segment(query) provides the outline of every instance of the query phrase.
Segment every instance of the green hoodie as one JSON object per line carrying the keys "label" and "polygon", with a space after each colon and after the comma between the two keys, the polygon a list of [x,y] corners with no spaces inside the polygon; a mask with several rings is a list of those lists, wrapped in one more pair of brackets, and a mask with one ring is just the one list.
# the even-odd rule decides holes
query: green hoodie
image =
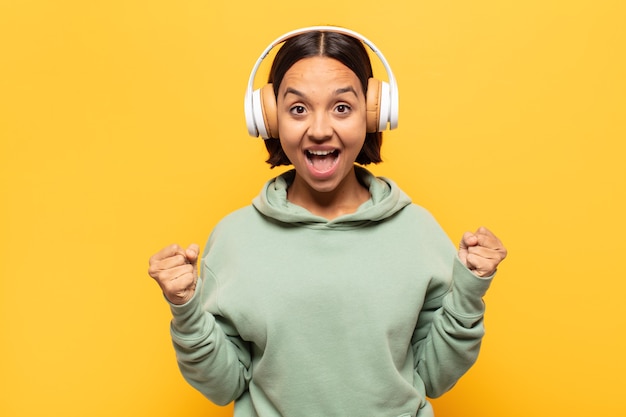
{"label": "green hoodie", "polygon": [[180,369],[187,381],[213,402],[223,405],[235,401],[235,417],[432,416],[434,412],[425,397],[436,397],[449,390],[476,360],[484,332],[482,298],[492,279],[478,278],[462,265],[450,240],[427,211],[413,203],[391,180],[375,177],[363,168],[355,168],[359,179],[369,190],[372,198],[355,212],[329,221],[287,201],[287,189],[294,176],[293,170],[268,182],[253,204],[228,215],[215,228],[208,241],[201,262],[201,276],[195,296],[183,306],[170,306],[173,314],[171,333]]}

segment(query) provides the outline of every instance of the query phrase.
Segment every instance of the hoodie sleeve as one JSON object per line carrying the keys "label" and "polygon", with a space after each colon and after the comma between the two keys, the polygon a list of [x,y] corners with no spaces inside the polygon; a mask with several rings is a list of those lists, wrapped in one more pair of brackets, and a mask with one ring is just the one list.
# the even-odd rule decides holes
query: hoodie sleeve
{"label": "hoodie sleeve", "polygon": [[179,367],[184,378],[195,388],[211,401],[219,405],[225,405],[236,399],[247,389],[251,374],[250,365],[251,357],[248,345],[240,338],[232,325],[221,316],[212,314],[204,309],[201,300],[202,288],[213,280],[209,275],[204,281],[200,279],[194,297],[184,305],[178,306],[174,305],[170,306],[173,316],[170,331]]}
{"label": "hoodie sleeve", "polygon": [[[435,398],[447,392],[476,361],[484,333],[483,317],[485,308],[482,298],[486,292],[493,277],[481,278],[477,277],[462,264],[458,257],[455,257],[452,273],[452,281],[447,291],[442,295],[436,295],[426,300],[420,315],[413,338],[413,348],[416,370],[424,382],[427,396]],[[440,286],[432,291],[440,294]]]}

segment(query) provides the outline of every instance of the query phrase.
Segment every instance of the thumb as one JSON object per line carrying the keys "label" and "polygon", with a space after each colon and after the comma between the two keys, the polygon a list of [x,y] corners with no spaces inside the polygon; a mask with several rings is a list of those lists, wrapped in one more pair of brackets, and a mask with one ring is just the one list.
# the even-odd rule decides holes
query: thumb
{"label": "thumb", "polygon": [[191,244],[185,251],[185,255],[189,264],[192,264],[193,268],[194,284],[197,279],[198,275],[198,266],[197,262],[199,251],[199,246],[196,244]]}
{"label": "thumb", "polygon": [[468,263],[467,259],[469,252],[468,248],[477,244],[477,237],[473,233],[469,232],[465,232],[463,235],[461,240],[459,244],[459,249],[458,254],[459,258],[463,264],[470,269],[474,267]]}
{"label": "thumb", "polygon": [[462,250],[466,250],[470,247],[472,246],[476,246],[478,244],[478,240],[477,236],[473,233],[469,232],[465,232],[463,235],[459,245],[459,249]]}
{"label": "thumb", "polygon": [[196,244],[191,244],[185,251],[185,255],[187,259],[190,263],[194,263],[198,258],[199,252],[199,246]]}

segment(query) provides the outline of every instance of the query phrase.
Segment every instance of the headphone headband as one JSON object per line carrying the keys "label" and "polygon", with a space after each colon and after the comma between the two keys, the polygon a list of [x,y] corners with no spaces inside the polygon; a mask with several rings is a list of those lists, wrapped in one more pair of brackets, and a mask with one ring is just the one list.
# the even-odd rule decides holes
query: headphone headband
{"label": "headphone headband", "polygon": [[383,55],[373,43],[365,37],[355,31],[335,26],[311,26],[290,31],[277,38],[271,43],[266,48],[258,58],[251,72],[246,90],[244,107],[247,125],[249,134],[254,137],[259,136],[259,130],[254,119],[254,112],[253,85],[256,74],[263,60],[270,52],[273,48],[289,39],[304,33],[316,31],[340,33],[350,36],[359,40],[368,46],[377,56],[383,65],[387,73],[389,88],[389,114],[384,116],[384,120],[385,126],[388,120],[390,129],[395,129],[398,124],[398,109],[399,105],[397,84],[394,76],[389,64]]}

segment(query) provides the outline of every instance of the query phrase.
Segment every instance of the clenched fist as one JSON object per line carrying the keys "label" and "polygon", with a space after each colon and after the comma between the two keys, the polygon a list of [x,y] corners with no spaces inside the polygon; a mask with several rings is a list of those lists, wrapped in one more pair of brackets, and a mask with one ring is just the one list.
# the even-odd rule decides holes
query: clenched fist
{"label": "clenched fist", "polygon": [[164,295],[172,304],[181,305],[189,301],[194,294],[198,277],[197,272],[197,262],[199,250],[199,246],[195,244],[190,245],[186,250],[178,245],[174,244],[164,248],[150,258],[148,274],[154,278],[162,290]]}
{"label": "clenched fist", "polygon": [[476,275],[480,277],[487,277],[494,274],[499,264],[507,256],[507,251],[500,240],[490,231],[484,227],[480,227],[475,233],[467,232],[464,234],[459,246],[459,250],[458,255],[463,264]]}

